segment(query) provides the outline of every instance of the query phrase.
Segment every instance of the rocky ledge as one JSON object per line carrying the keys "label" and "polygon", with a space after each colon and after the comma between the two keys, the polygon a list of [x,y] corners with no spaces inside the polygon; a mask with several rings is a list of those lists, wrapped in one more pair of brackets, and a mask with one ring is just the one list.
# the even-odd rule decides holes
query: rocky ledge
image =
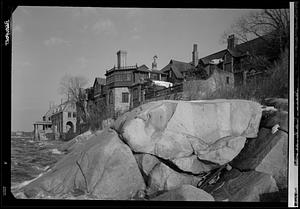
{"label": "rocky ledge", "polygon": [[162,100],[145,104],[119,117],[110,127],[95,133],[89,132],[77,137],[63,146],[60,150],[66,152],[65,156],[43,175],[30,183],[23,188],[24,198],[74,199],[127,200],[167,200],[218,201],[282,201],[278,197],[279,191],[285,191],[287,187],[287,171],[288,113],[284,110],[273,108],[264,110],[262,105],[253,101],[241,100],[215,100],[181,101]]}

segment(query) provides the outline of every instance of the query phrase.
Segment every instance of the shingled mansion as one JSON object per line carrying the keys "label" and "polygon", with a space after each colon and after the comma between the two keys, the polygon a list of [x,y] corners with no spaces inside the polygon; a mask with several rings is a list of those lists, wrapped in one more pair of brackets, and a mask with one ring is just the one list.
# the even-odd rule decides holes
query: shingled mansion
{"label": "shingled mansion", "polygon": [[[231,88],[234,87],[241,87],[250,80],[257,77],[264,76],[266,69],[255,66],[248,61],[254,56],[263,56],[272,63],[277,57],[265,47],[265,41],[260,37],[244,43],[238,44],[234,35],[230,35],[227,40],[227,48],[198,59],[198,51],[197,44],[193,44],[191,60],[187,62],[171,59],[167,65],[160,69],[157,68],[157,55],[154,56],[151,68],[144,64],[127,65],[127,53],[124,49],[117,52],[117,64],[106,71],[105,78],[96,77],[93,86],[82,90],[86,95],[86,103],[100,104],[105,104],[108,109],[110,117],[114,117],[140,105],[154,100],[165,99],[184,99],[184,89],[186,84],[191,81],[204,82],[205,86],[201,89],[204,93],[209,89],[215,89],[219,86]],[[76,113],[76,105],[67,103],[67,101],[58,105],[52,105],[42,118],[42,121],[37,121],[34,125],[36,138],[40,138],[41,134],[52,133],[56,139],[69,132],[75,133],[78,125],[80,125],[80,119]]]}

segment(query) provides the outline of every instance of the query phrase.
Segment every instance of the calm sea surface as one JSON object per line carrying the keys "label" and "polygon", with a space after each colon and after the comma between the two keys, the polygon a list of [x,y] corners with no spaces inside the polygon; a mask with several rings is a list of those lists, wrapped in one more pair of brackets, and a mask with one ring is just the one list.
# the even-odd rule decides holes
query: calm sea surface
{"label": "calm sea surface", "polygon": [[60,159],[63,157],[63,153],[61,153],[56,149],[64,142],[60,141],[34,141],[29,138],[11,138],[11,180],[12,192],[15,193],[19,186],[18,185],[26,184],[26,182],[35,178],[42,173],[47,169],[52,166]]}

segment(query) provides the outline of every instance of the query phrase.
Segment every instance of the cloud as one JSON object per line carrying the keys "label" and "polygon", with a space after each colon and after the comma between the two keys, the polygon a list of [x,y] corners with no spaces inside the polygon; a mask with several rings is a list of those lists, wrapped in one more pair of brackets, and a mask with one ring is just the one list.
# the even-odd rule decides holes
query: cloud
{"label": "cloud", "polygon": [[44,41],[44,44],[47,46],[59,45],[64,44],[70,44],[70,42],[58,37],[52,37],[49,39]]}
{"label": "cloud", "polygon": [[71,12],[72,16],[76,18],[79,17],[95,15],[98,13],[97,9],[92,7],[83,7],[79,8],[72,8]]}
{"label": "cloud", "polygon": [[92,27],[92,29],[95,33],[100,34],[115,35],[117,34],[117,30],[115,24],[109,19],[101,19],[97,21]]}

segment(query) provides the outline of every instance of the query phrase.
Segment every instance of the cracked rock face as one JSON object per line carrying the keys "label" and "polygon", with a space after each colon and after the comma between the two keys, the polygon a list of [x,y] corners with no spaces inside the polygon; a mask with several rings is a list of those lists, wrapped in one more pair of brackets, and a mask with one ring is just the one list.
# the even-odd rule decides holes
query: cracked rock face
{"label": "cracked rock face", "polygon": [[209,194],[203,190],[197,188],[191,185],[182,185],[182,186],[178,188],[164,193],[152,199],[152,200],[159,201],[204,201],[214,201],[214,198]]}
{"label": "cracked rock face", "polygon": [[24,189],[25,195],[30,198],[37,198],[42,195],[43,196],[61,197],[75,191],[81,191],[82,194],[87,194],[95,199],[114,199],[123,200],[128,199],[136,193],[137,191],[145,189],[145,184],[135,159],[129,147],[120,140],[117,133],[114,130],[108,129],[91,138],[79,149],[73,151],[67,155],[60,161],[48,172],[39,178],[27,185]]}
{"label": "cracked rock face", "polygon": [[[261,116],[261,108],[259,104],[253,101],[241,100],[222,100],[178,101],[165,100],[163,101],[153,102],[140,106],[116,121],[115,128],[122,136],[124,140],[130,147],[133,151],[151,154],[167,160],[173,161],[180,169],[191,172],[201,173],[213,168],[215,166],[201,166],[201,160],[210,162],[214,164],[221,165],[231,161],[241,150],[245,144],[246,138],[252,138],[257,136],[258,129]],[[193,156],[193,160],[186,159]],[[182,163],[183,161],[189,164]]]}

